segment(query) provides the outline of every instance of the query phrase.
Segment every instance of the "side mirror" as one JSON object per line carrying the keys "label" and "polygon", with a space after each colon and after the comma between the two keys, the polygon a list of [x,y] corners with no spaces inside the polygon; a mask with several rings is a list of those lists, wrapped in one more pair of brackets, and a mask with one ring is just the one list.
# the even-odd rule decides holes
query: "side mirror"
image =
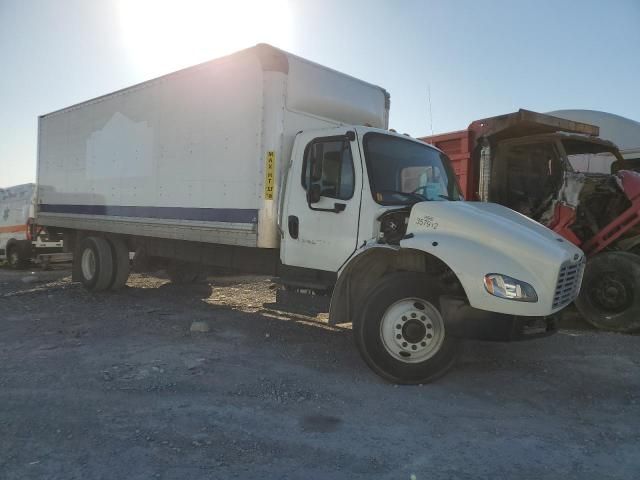
{"label": "side mirror", "polygon": [[309,205],[317,203],[320,201],[321,193],[321,188],[319,184],[310,184],[307,189],[307,200]]}

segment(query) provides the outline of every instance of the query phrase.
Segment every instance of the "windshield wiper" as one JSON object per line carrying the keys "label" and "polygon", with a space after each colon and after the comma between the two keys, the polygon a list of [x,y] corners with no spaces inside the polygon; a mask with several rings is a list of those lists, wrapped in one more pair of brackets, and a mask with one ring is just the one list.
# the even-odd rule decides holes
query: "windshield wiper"
{"label": "windshield wiper", "polygon": [[415,192],[406,192],[394,190],[381,190],[376,193],[384,194],[382,193],[402,195],[410,199],[416,200],[414,202],[428,201],[429,199],[423,195]]}

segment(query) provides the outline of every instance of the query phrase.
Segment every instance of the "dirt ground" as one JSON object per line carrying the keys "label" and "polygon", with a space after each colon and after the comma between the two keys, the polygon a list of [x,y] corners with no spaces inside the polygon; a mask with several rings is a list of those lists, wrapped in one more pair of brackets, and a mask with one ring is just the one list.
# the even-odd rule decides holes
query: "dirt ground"
{"label": "dirt ground", "polygon": [[[224,479],[228,478],[295,479],[584,479],[636,479],[640,470],[640,337],[578,329],[564,330],[550,338],[511,344],[468,342],[456,368],[434,384],[410,387],[388,385],[367,369],[352,344],[349,328],[329,328],[324,315],[306,315],[301,309],[275,303],[275,291],[267,278],[227,277],[200,286],[178,287],[159,277],[134,275],[121,293],[91,294],[69,280],[69,271],[15,272],[0,269],[0,479]],[[199,333],[189,331],[193,322],[206,321],[211,331]]]}

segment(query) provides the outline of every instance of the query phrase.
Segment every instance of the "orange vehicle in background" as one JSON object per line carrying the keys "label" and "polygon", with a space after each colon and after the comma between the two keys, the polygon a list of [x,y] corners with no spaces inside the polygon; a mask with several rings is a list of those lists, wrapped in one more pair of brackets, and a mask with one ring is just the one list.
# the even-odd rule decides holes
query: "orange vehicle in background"
{"label": "orange vehicle in background", "polygon": [[[640,331],[640,173],[624,169],[625,162],[615,144],[598,138],[599,127],[525,110],[508,114],[474,121],[464,130],[420,138],[444,151],[451,160],[462,191],[467,200],[489,201],[507,206],[545,225],[584,250],[588,258],[580,294],[575,303],[584,318],[598,328],[623,332]],[[610,174],[590,173],[596,164],[599,171],[610,170]]]}

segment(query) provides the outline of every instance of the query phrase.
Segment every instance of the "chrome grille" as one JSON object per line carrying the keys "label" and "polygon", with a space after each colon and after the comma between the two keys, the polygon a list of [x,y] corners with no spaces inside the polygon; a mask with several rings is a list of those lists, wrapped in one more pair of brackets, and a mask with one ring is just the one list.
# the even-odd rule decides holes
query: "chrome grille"
{"label": "chrome grille", "polygon": [[562,307],[572,302],[578,295],[585,263],[584,258],[576,262],[572,262],[568,261],[562,264],[559,273],[554,296],[553,304],[553,308],[557,308]]}

